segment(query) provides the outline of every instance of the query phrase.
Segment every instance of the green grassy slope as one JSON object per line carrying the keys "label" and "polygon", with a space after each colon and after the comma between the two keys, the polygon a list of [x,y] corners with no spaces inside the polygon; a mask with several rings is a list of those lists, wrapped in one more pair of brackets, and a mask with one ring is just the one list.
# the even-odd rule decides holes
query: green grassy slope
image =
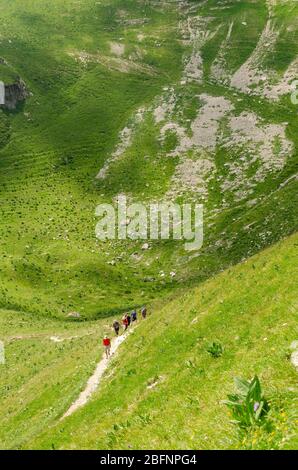
{"label": "green grassy slope", "polygon": [[[139,288],[140,282],[134,279],[134,267],[112,268],[107,264],[114,255],[114,250],[109,254],[96,243],[94,210],[97,204],[106,200],[94,186],[94,179],[99,168],[112,149],[118,133],[128,117],[139,105],[151,100],[168,80],[178,77],[181,59],[181,47],[171,36],[177,20],[171,8],[166,15],[153,7],[127,2],[62,1],[54,2],[3,2],[1,8],[4,29],[0,47],[0,54],[24,79],[33,95],[22,109],[12,115],[0,111],[0,129],[6,130],[0,143],[1,251],[1,305],[8,308],[60,314],[79,305],[82,315],[95,314],[100,310],[132,304],[135,300],[129,291]],[[150,21],[149,32],[154,36],[149,41],[146,60],[154,70],[153,75],[139,71],[126,73],[92,62],[85,66],[70,55],[74,50],[80,51],[88,48],[88,52],[110,55],[109,43],[124,35],[126,44],[133,49],[139,27],[126,28],[118,21],[122,3],[133,18],[147,16]],[[154,47],[155,29],[164,43],[157,51]],[[127,287],[127,275],[131,287]],[[68,287],[65,293],[65,281]]]}
{"label": "green grassy slope", "polygon": [[[294,235],[237,266],[226,271],[160,308],[156,308],[147,321],[142,323],[121,347],[118,358],[113,359],[103,384],[89,404],[62,423],[25,444],[26,448],[38,448],[151,449],[179,449],[250,448],[257,449],[294,448],[297,444],[295,437],[297,393],[297,373],[289,360],[289,346],[297,337],[297,285],[296,280],[297,250],[298,236]],[[272,425],[270,431],[255,430],[240,440],[225,405],[221,403],[234,388],[232,379],[236,376],[249,378],[258,373],[265,394],[270,402],[271,409],[269,415]],[[215,359],[206,350],[212,341],[219,341],[224,347],[224,355]]]}
{"label": "green grassy slope", "polygon": [[1,339],[4,343],[5,349],[5,364],[0,366],[0,448],[18,447],[56,421],[67,405],[75,399],[91,374],[101,355],[98,345],[99,339],[107,329],[105,320],[87,323],[68,321],[62,322],[22,312],[0,310],[0,323]]}
{"label": "green grassy slope", "polygon": [[[164,2],[125,0],[65,0],[37,1],[3,0],[1,4],[2,25],[0,55],[9,64],[0,66],[0,79],[11,81],[12,76],[19,75],[24,79],[32,95],[15,113],[0,111],[0,228],[1,246],[0,269],[0,307],[7,309],[61,316],[76,308],[85,318],[94,318],[160,298],[175,289],[194,284],[256,252],[297,229],[297,214],[295,203],[298,134],[297,107],[291,104],[289,92],[275,101],[261,94],[250,94],[230,86],[229,80],[213,74],[215,60],[222,60],[228,75],[233,75],[254,51],[270,20],[278,34],[274,49],[261,56],[261,65],[268,68],[268,81],[279,82],[297,54],[297,6],[295,2],[277,2],[274,8],[266,1],[219,2],[215,1]],[[186,254],[181,244],[154,242],[146,253],[141,250],[142,242],[124,242],[98,243],[95,238],[95,206],[101,202],[111,202],[119,192],[125,192],[134,201],[164,200],[172,189],[171,200],[205,203],[205,244],[199,256]],[[169,123],[181,126],[191,138],[191,127],[202,110],[202,95],[226,100],[234,109],[218,121],[217,145],[211,150],[202,149],[198,144],[177,156],[168,156],[180,140],[174,132],[167,132],[163,142],[161,135],[163,125]],[[292,148],[281,154],[282,130],[271,140],[272,153],[268,156],[260,141],[252,152],[250,136],[241,145],[232,143],[240,135],[230,130],[229,118],[239,118],[242,113],[253,113],[257,118],[256,133],[265,126],[285,126],[285,136]],[[111,162],[105,180],[95,180],[96,176],[117,147],[121,131],[134,123],[137,109],[146,109],[143,124],[133,126],[133,140],[119,160]],[[198,81],[184,78],[188,63],[198,53],[202,59],[202,77]],[[156,109],[171,100],[175,100],[173,110],[167,111],[164,122],[156,122],[154,116]],[[194,185],[189,184],[189,175],[196,175]],[[230,139],[231,147],[225,147],[224,138]],[[213,170],[204,174],[206,163]]]}
{"label": "green grassy slope", "polygon": [[[177,0],[169,2],[150,0],[1,0],[0,81],[11,84],[19,75],[26,83],[31,96],[12,113],[0,108],[0,340],[5,342],[7,362],[0,370],[0,447],[90,447],[94,448],[195,447],[293,447],[292,391],[295,373],[285,358],[293,333],[295,236],[235,269],[231,267],[297,231],[297,165],[298,131],[297,106],[291,102],[290,82],[298,76],[298,6],[296,1]],[[131,202],[169,201],[204,203],[204,246],[198,253],[186,253],[181,243],[152,241],[148,250],[142,250],[143,240],[100,242],[95,239],[95,207],[100,203],[111,203],[119,193],[125,193]],[[91,404],[60,427],[38,437],[46,428],[56,424],[59,417],[80,391],[99,357],[98,340],[114,315],[138,305],[163,303],[208,280],[212,280],[168,304],[141,327],[122,349],[128,360],[125,369],[120,359],[115,364],[115,374]],[[241,445],[224,407],[218,403],[232,388],[233,375],[251,376],[255,371],[260,375],[266,392],[273,399],[272,419],[275,424],[273,435],[250,436]],[[225,354],[215,362],[206,354],[207,343],[216,339],[224,343]],[[80,311],[82,321],[76,324],[65,319],[70,310]],[[146,385],[158,375],[163,379],[153,390]],[[50,336],[66,337],[66,341],[55,343]],[[129,142],[122,137],[129,128]]]}

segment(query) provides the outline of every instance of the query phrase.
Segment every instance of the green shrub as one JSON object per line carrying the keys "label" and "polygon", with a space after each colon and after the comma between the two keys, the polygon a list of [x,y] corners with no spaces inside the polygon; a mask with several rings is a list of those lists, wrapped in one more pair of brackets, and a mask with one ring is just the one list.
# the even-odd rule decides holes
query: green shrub
{"label": "green shrub", "polygon": [[233,418],[233,422],[238,425],[242,429],[247,429],[255,425],[263,425],[269,409],[268,401],[264,398],[259,380],[256,375],[251,381],[249,381],[239,378],[234,379],[238,394],[228,395],[228,399],[224,402],[231,411]]}
{"label": "green shrub", "polygon": [[216,342],[211,343],[207,349],[207,351],[212,357],[216,358],[220,357],[223,353],[223,347],[220,343]]}

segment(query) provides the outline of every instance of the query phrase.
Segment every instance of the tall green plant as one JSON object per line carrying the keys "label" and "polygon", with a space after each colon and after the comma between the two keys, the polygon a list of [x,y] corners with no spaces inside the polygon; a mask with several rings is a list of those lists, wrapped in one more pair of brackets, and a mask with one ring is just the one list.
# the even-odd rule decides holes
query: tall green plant
{"label": "tall green plant", "polygon": [[214,342],[208,346],[207,351],[211,356],[215,358],[220,358],[218,357],[222,356],[224,350],[222,345],[221,344],[217,342]]}
{"label": "tall green plant", "polygon": [[227,400],[223,402],[225,403],[231,411],[233,418],[233,422],[238,425],[242,429],[246,429],[255,425],[262,425],[269,410],[269,404],[262,392],[261,385],[258,377],[256,376],[250,381],[239,378],[234,379],[236,387],[238,393],[229,395]]}

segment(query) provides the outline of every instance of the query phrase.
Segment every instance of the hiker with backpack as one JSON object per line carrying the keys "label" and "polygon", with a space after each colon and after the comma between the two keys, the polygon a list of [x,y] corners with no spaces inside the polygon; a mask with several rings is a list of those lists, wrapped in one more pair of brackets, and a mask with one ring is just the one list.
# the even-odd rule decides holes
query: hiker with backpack
{"label": "hiker with backpack", "polygon": [[129,313],[126,315],[128,323],[128,328],[130,326],[131,322],[131,317]]}
{"label": "hiker with backpack", "polygon": [[131,319],[132,323],[136,322],[137,320],[137,311],[134,309],[131,314]]}
{"label": "hiker with backpack", "polygon": [[145,319],[146,319],[147,315],[147,309],[146,307],[142,307],[141,312],[142,318]]}
{"label": "hiker with backpack", "polygon": [[106,357],[107,360],[110,356],[111,346],[111,342],[110,338],[106,335],[105,334],[103,341],[103,346],[105,351]]}
{"label": "hiker with backpack", "polygon": [[117,337],[119,335],[120,325],[120,323],[116,320],[114,320],[113,325],[114,330]]}
{"label": "hiker with backpack", "polygon": [[122,321],[123,326],[124,330],[125,331],[126,331],[129,325],[127,314],[123,316]]}

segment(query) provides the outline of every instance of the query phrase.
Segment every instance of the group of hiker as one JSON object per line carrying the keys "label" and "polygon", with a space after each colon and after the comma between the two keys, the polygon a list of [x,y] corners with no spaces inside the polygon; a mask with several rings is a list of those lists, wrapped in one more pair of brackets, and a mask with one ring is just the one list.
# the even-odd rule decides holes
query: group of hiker
{"label": "group of hiker", "polygon": [[[121,321],[115,320],[114,321],[112,326],[117,337],[119,334],[122,322],[122,324],[123,330],[126,331],[129,327],[131,325],[137,322],[138,320],[138,314],[136,309],[134,309],[131,313],[127,313],[122,317]],[[106,358],[110,358],[111,348],[111,339],[106,335],[103,340],[103,344],[106,356]],[[142,319],[146,319],[147,315],[147,309],[146,307],[142,307],[140,311],[140,312]]]}

